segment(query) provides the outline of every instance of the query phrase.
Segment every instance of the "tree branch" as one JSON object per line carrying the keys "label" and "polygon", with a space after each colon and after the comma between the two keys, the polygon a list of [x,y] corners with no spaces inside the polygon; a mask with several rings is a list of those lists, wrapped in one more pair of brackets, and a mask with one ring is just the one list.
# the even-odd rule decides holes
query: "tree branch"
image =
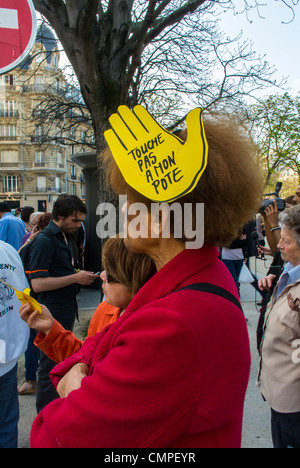
{"label": "tree branch", "polygon": [[62,0],[33,0],[34,5],[37,11],[38,11],[51,23],[53,20],[59,18],[62,22],[66,21],[67,16],[65,4]]}
{"label": "tree branch", "polygon": [[145,41],[145,45],[147,45],[151,42],[166,28],[180,22],[184,17],[188,14],[194,13],[198,8],[206,2],[206,0],[191,0],[186,2],[184,6],[176,10],[169,15],[163,19],[158,21],[156,25],[150,30],[147,36]]}
{"label": "tree branch", "polygon": [[[136,34],[136,44],[134,53],[132,56],[131,64],[130,64],[122,90],[121,100],[125,102],[125,97],[128,93],[128,91],[132,81],[134,75],[141,62],[141,58],[144,48],[145,39],[149,28],[153,22],[156,3],[157,0],[149,0],[149,2],[145,18],[139,30]],[[128,49],[126,45],[124,49]],[[122,54],[124,57],[124,50]]]}

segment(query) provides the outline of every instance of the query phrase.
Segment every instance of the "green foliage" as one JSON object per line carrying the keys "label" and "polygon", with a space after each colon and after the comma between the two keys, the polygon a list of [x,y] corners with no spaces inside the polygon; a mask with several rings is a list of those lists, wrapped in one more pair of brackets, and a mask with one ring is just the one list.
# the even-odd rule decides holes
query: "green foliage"
{"label": "green foliage", "polygon": [[300,175],[300,96],[293,97],[286,93],[283,95],[274,95],[270,96],[264,101],[257,105],[252,107],[250,113],[250,119],[253,124],[253,138],[258,147],[262,164],[266,172],[266,183],[268,184],[273,173],[277,172],[281,170],[291,169]]}

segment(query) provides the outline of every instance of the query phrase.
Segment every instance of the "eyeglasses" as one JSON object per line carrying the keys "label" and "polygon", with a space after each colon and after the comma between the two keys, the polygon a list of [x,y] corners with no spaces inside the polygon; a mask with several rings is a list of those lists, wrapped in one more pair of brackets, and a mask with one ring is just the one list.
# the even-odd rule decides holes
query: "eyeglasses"
{"label": "eyeglasses", "polygon": [[121,283],[117,280],[112,276],[106,272],[106,282],[109,283]]}

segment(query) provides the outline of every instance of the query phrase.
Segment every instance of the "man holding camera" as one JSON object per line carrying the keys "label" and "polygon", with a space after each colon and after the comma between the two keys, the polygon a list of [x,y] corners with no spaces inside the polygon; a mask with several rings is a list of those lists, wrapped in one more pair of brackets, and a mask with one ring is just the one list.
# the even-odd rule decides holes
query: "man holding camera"
{"label": "man holding camera", "polygon": [[276,253],[277,249],[277,246],[280,240],[281,234],[281,229],[279,225],[278,218],[279,213],[278,208],[276,201],[269,205],[265,210],[263,214],[265,225],[265,230],[268,243],[271,251]]}
{"label": "man holding camera", "polygon": [[296,204],[300,204],[300,185],[299,185],[296,190],[295,196],[294,196],[293,200]]}

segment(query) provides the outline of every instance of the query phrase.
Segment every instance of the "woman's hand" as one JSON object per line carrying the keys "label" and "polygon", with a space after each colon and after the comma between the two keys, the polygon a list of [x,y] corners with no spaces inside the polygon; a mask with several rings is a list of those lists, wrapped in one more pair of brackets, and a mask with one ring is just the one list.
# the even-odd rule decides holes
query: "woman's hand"
{"label": "woman's hand", "polygon": [[258,285],[260,290],[266,290],[270,291],[271,288],[274,280],[276,277],[276,275],[270,274],[269,275],[263,278],[258,281]]}
{"label": "woman's hand", "polygon": [[72,367],[69,371],[60,381],[58,385],[57,390],[61,398],[66,398],[71,392],[80,388],[81,387],[81,383],[84,378],[88,376],[89,372],[89,366],[82,363],[78,363]]}
{"label": "woman's hand", "polygon": [[264,255],[267,255],[274,256],[274,252],[269,248],[262,246],[257,246],[258,253],[260,256],[263,252]]}
{"label": "woman's hand", "polygon": [[39,230],[36,225],[35,227],[34,225],[34,227],[27,241],[30,241],[31,242],[36,238],[40,231]]}
{"label": "woman's hand", "polygon": [[54,319],[49,310],[45,306],[41,305],[42,311],[40,315],[37,310],[33,311],[31,308],[30,304],[25,304],[20,307],[19,312],[21,319],[25,321],[29,327],[38,331],[43,331],[47,336],[53,325]]}
{"label": "woman's hand", "polygon": [[297,298],[294,300],[291,293],[290,292],[287,296],[288,304],[291,310],[298,312],[300,311],[299,304],[300,306],[300,300]]}

